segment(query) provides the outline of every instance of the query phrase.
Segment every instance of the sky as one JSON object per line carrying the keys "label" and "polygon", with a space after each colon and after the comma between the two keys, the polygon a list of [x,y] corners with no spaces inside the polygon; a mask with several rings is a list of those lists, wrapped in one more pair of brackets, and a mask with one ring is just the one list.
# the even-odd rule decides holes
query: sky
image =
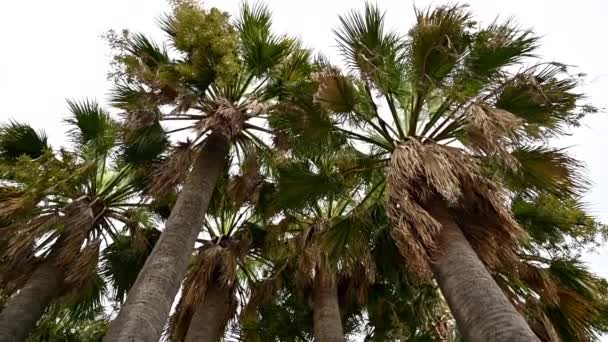
{"label": "sky", "polygon": [[[100,36],[109,29],[126,29],[145,33],[159,40],[163,37],[154,20],[170,8],[165,0],[47,0],[5,1],[0,1],[0,123],[12,119],[27,122],[40,129],[44,129],[55,147],[65,143],[65,125],[60,122],[66,115],[66,99],[93,98],[105,104],[110,84],[106,79],[111,52]],[[564,0],[470,0],[462,3],[468,3],[479,22],[486,23],[511,17],[523,28],[531,28],[542,37],[539,54],[547,60],[554,60],[578,67],[576,71],[588,74],[582,89],[590,102],[599,107],[608,108],[608,71],[608,45],[604,42],[608,27],[605,14],[608,9],[608,2],[601,0],[568,1]],[[335,62],[339,62],[332,29],[336,27],[338,15],[363,7],[363,0],[270,0],[266,2],[273,13],[275,32],[294,35],[302,39],[306,46],[323,51]],[[585,118],[583,126],[572,131],[572,135],[557,142],[559,146],[567,146],[573,155],[585,163],[593,186],[585,198],[589,211],[608,224],[608,163],[604,134],[608,132],[608,111]],[[388,27],[405,34],[414,21],[414,7],[422,8],[445,3],[441,1],[376,0],[376,2],[386,13]],[[608,278],[608,246],[583,256],[595,273]],[[204,0],[205,6],[214,6],[236,14],[241,0]]]}

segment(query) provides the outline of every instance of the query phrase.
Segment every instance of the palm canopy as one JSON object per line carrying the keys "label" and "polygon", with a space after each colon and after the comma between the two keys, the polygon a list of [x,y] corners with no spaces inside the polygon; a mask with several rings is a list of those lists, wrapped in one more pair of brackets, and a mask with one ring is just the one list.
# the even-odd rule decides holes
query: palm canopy
{"label": "palm canopy", "polygon": [[[510,22],[495,22],[485,27],[476,24],[466,6],[440,6],[434,9],[416,11],[416,22],[405,37],[384,28],[384,16],[376,6],[367,4],[363,13],[353,12],[340,18],[341,25],[336,31],[338,44],[347,66],[346,73],[326,63],[322,71],[315,73],[316,89],[315,102],[331,114],[334,129],[340,131],[371,155],[387,161],[386,173],[389,215],[395,225],[393,235],[412,270],[421,275],[429,275],[429,262],[436,247],[435,238],[441,227],[429,212],[429,206],[439,200],[448,205],[451,212],[486,265],[492,269],[507,267],[515,260],[518,243],[524,233],[505,206],[508,195],[500,183],[509,181],[531,191],[551,189],[557,192],[573,194],[582,183],[574,165],[568,165],[569,158],[562,151],[543,146],[548,138],[561,134],[567,127],[577,125],[582,116],[594,108],[579,104],[582,96],[574,91],[578,81],[568,75],[566,65],[555,63],[541,63],[533,59],[538,40],[531,31],[518,29]],[[526,178],[534,169],[549,177]]]}
{"label": "palm canopy", "polygon": [[[151,241],[139,239],[145,232],[153,229],[154,217],[146,211],[146,199],[142,196],[131,167],[123,165],[113,157],[118,149],[118,124],[109,114],[93,101],[86,100],[81,102],[69,101],[70,116],[64,121],[68,124],[72,147],[55,152],[47,145],[45,135],[35,133],[28,125],[13,122],[3,127],[1,139],[3,161],[0,166],[2,179],[0,214],[7,223],[0,228],[0,235],[4,245],[1,256],[3,261],[2,280],[18,287],[21,282],[14,278],[26,277],[34,270],[33,266],[49,259],[65,272],[66,292],[76,294],[83,302],[68,300],[76,310],[93,310],[101,305],[99,297],[105,287],[102,276],[96,272],[101,250],[114,245],[118,241],[131,238],[145,244]],[[108,272],[105,278],[115,286]],[[121,284],[128,288],[131,284]]]}
{"label": "palm canopy", "polygon": [[199,148],[207,135],[212,132],[220,133],[231,141],[237,159],[241,160],[255,147],[267,148],[269,140],[259,136],[271,133],[265,122],[274,111],[270,110],[285,89],[295,84],[307,73],[309,52],[301,48],[295,39],[273,34],[271,28],[272,23],[270,11],[264,5],[243,3],[239,17],[233,20],[229,15],[214,8],[207,10],[189,1],[177,1],[172,13],[160,19],[161,27],[169,39],[161,45],[153,42],[143,35],[126,32],[119,34],[112,32],[108,35],[111,44],[116,50],[114,78],[116,82],[112,99],[113,104],[123,111],[127,129],[125,136],[127,157],[132,150],[146,151],[152,155],[160,155],[167,146],[169,137],[187,140],[172,147],[164,156],[164,162],[159,167],[151,190],[164,190],[183,181],[193,160],[193,152]]}

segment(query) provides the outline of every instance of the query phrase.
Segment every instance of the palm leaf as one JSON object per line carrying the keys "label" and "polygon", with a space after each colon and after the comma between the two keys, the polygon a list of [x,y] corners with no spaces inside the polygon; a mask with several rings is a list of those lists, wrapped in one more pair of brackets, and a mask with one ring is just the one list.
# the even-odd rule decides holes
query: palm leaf
{"label": "palm leaf", "polygon": [[124,300],[128,291],[134,283],[140,270],[143,266],[147,257],[151,251],[160,233],[155,229],[142,229],[143,237],[143,241],[139,240],[137,236],[131,236],[123,235],[119,236],[108,246],[104,250],[101,257],[101,274],[108,282],[112,290],[113,299],[121,304]]}
{"label": "palm leaf", "polygon": [[384,14],[380,12],[379,8],[367,2],[363,14],[354,11],[347,15],[339,18],[341,27],[335,31],[340,51],[346,60],[348,66],[361,72],[363,77],[371,79],[384,93],[398,93],[401,87],[404,68],[401,39],[394,33],[386,31],[384,25]]}
{"label": "palm leaf", "polygon": [[89,100],[77,101],[68,100],[68,105],[70,112],[70,117],[65,120],[71,127],[68,133],[72,138],[74,143],[81,149],[92,148],[95,153],[100,154],[107,153],[115,145],[118,125],[116,121],[94,101]]}
{"label": "palm leaf", "polygon": [[547,192],[557,196],[566,197],[579,195],[585,191],[588,187],[589,183],[581,173],[582,169],[581,163],[575,159],[571,157],[562,149],[539,146],[535,147],[529,146],[520,146],[511,152],[513,156],[517,161],[519,165],[518,169],[514,171],[507,170],[503,173],[507,184],[512,190],[519,192]]}
{"label": "palm leaf", "polygon": [[31,126],[12,121],[10,123],[2,125],[0,128],[0,158],[6,160],[15,160],[24,154],[32,158],[36,158],[42,155],[46,150],[51,149],[47,142],[47,138],[44,132],[34,130]]}
{"label": "palm leaf", "polygon": [[261,3],[250,4],[246,2],[242,4],[240,16],[237,20],[236,26],[239,31],[241,38],[242,57],[245,65],[255,76],[260,76],[271,69],[289,53],[293,45],[293,41],[284,37],[277,37],[271,33],[271,14],[268,8]]}

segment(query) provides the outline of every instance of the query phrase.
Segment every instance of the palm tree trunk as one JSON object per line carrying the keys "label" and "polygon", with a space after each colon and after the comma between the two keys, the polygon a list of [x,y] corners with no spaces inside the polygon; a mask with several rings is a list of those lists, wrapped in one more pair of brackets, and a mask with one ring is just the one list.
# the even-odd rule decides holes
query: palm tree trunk
{"label": "palm tree trunk", "polygon": [[467,342],[507,342],[539,341],[524,319],[515,309],[484,266],[462,232],[449,213],[446,207],[441,204],[433,207],[430,212],[443,226],[439,239],[439,251],[433,265],[433,272],[440,288],[455,318],[459,331]]}
{"label": "palm tree trunk", "polygon": [[231,290],[216,286],[211,286],[206,292],[203,302],[196,308],[186,335],[185,342],[217,342],[224,334],[225,327],[232,310],[232,305]]}
{"label": "palm tree trunk", "polygon": [[322,274],[321,271],[317,271],[313,284],[313,318],[315,342],[344,342],[344,336],[342,326],[341,315],[338,300],[338,291],[336,281],[332,275]]}
{"label": "palm tree trunk", "polygon": [[63,285],[64,275],[60,268],[54,265],[51,261],[47,261],[39,266],[33,273],[24,286],[14,297],[9,300],[6,307],[0,314],[0,342],[17,342],[24,341],[28,335],[35,327],[38,321],[51,301],[56,298],[59,294]]}
{"label": "palm tree trunk", "polygon": [[210,199],[219,176],[225,166],[229,149],[229,140],[220,133],[213,133],[208,136],[180,193],[162,234],[128,294],[127,299],[118,316],[112,323],[104,341],[155,342],[159,340],[173,301],[185,274],[188,259],[191,254],[197,236],[204,222]]}

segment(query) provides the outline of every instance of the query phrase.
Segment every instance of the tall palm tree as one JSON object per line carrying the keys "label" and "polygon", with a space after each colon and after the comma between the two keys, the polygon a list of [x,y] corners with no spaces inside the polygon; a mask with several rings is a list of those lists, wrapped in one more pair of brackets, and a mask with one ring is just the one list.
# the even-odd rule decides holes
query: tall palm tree
{"label": "tall palm tree", "polygon": [[206,217],[201,237],[197,241],[198,246],[194,255],[183,283],[181,295],[174,314],[170,317],[168,334],[171,341],[219,341],[224,335],[227,322],[235,315],[238,304],[244,304],[247,290],[256,280],[258,271],[254,264],[263,262],[259,253],[259,241],[254,241],[255,231],[259,227],[253,223],[253,207],[248,203],[234,202],[231,189],[235,183],[229,181],[225,175],[220,181],[213,195],[209,211]]}
{"label": "tall palm tree", "polygon": [[103,290],[103,285],[96,271],[101,249],[107,245],[106,239],[117,239],[123,230],[131,230],[132,235],[149,223],[141,220],[145,204],[133,179],[132,168],[119,166],[113,159],[117,144],[117,123],[94,102],[68,102],[71,113],[66,121],[70,127],[69,133],[73,141],[73,148],[55,153],[46,144],[46,138],[28,126],[14,122],[4,125],[0,133],[0,144],[2,148],[2,183],[0,215],[11,222],[0,228],[0,238],[5,245],[0,256],[3,262],[1,278],[4,284],[14,285],[10,293],[15,292],[0,314],[0,341],[23,341],[50,304],[60,298],[74,300],[84,294]]}
{"label": "tall palm tree", "polygon": [[[168,36],[171,50],[158,46],[142,35],[111,36],[111,41],[119,50],[116,60],[118,80],[114,98],[115,105],[124,111],[126,124],[130,129],[126,140],[128,144],[146,147],[153,138],[180,131],[184,134],[191,134],[189,141],[174,148],[175,152],[159,169],[152,190],[174,185],[185,179],[158,244],[145,265],[118,316],[112,324],[106,341],[122,340],[151,341],[158,339],[174,298],[186,271],[187,261],[205,217],[211,196],[217,180],[224,170],[230,150],[240,157],[254,146],[266,145],[254,132],[269,132],[263,125],[268,116],[266,107],[272,104],[284,86],[297,81],[308,58],[308,52],[298,48],[294,40],[272,34],[270,13],[265,7],[244,5],[239,18],[233,23],[228,15],[216,9],[205,10],[187,0],[176,4],[172,14],[162,20],[162,28]],[[172,123],[188,123],[166,132],[162,131],[160,120]]]}
{"label": "tall palm tree", "polygon": [[384,15],[374,6],[368,4],[363,13],[355,12],[340,18],[341,26],[336,32],[339,47],[346,61],[349,73],[345,74],[331,65],[315,76],[319,86],[315,101],[333,113],[335,128],[364,146],[369,153],[384,155],[388,164],[386,169],[388,213],[393,223],[392,235],[411,271],[426,279],[435,278],[453,313],[461,333],[469,341],[538,340],[524,319],[509,302],[488,271],[512,267],[517,261],[517,251],[524,232],[513,218],[507,205],[508,197],[496,176],[486,172],[485,164],[491,162],[516,174],[519,162],[513,151],[516,146],[536,147],[547,137],[559,134],[570,125],[577,125],[581,117],[594,108],[579,105],[581,96],[572,91],[578,82],[569,76],[564,65],[556,63],[536,63],[529,67],[522,66],[524,58],[531,57],[539,40],[529,31],[516,29],[509,21],[480,28],[464,6],[442,6],[426,11],[416,11],[416,23],[405,38],[384,29]]}

